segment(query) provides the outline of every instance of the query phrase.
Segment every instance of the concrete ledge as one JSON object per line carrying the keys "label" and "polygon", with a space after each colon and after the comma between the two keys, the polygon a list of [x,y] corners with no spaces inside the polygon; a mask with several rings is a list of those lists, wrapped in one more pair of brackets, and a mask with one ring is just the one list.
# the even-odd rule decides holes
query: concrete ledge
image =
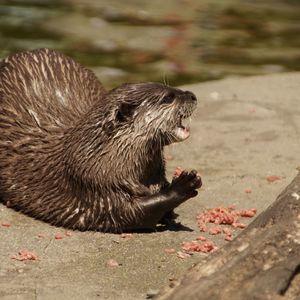
{"label": "concrete ledge", "polygon": [[[196,93],[199,101],[198,110],[193,118],[191,139],[183,143],[169,147],[166,152],[174,158],[167,162],[170,176],[177,165],[187,169],[197,168],[203,176],[204,186],[198,197],[189,201],[177,210],[181,223],[195,231],[167,231],[148,234],[134,234],[130,239],[123,239],[118,235],[89,232],[72,232],[72,236],[57,240],[53,237],[58,233],[64,234],[65,230],[29,218],[0,205],[0,224],[6,222],[12,224],[9,228],[0,226],[0,299],[145,299],[148,290],[157,290],[171,279],[178,277],[196,261],[200,260],[203,254],[196,254],[186,260],[182,260],[173,255],[169,255],[164,252],[164,248],[174,248],[180,250],[181,241],[194,239],[198,234],[195,215],[205,208],[235,204],[240,208],[256,207],[260,211],[266,208],[297,173],[296,168],[299,164],[300,134],[300,72],[273,75],[231,79],[192,85],[186,88]],[[40,257],[39,261],[18,262],[9,257],[24,248],[35,252]],[[107,261],[112,258],[123,264],[116,268],[107,267]],[[269,175],[278,175],[282,179],[271,184],[265,178]],[[226,242],[216,236],[215,241],[220,247]],[[248,194],[244,192],[245,188],[252,188],[252,193]],[[45,238],[39,238],[37,234],[44,234]]]}

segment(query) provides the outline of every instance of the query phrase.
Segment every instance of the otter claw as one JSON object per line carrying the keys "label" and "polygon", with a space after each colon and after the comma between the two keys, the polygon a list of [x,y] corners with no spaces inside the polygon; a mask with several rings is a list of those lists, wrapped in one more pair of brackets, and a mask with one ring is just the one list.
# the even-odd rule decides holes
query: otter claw
{"label": "otter claw", "polygon": [[201,177],[197,174],[197,171],[193,170],[191,172],[183,171],[181,173],[178,177],[174,178],[171,184],[170,188],[177,193],[182,196],[187,197],[189,198],[194,197],[197,195],[196,189],[199,189],[202,185]]}
{"label": "otter claw", "polygon": [[199,189],[202,185],[202,181],[200,176],[198,174],[196,177],[192,182],[192,187],[195,189]]}

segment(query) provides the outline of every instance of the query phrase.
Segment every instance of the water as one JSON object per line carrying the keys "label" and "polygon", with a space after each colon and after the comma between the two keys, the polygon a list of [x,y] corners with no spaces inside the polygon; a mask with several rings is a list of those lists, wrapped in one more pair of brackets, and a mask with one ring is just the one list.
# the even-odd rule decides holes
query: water
{"label": "water", "polygon": [[300,70],[300,1],[274,0],[257,1],[235,0],[179,0],[167,1],[155,0],[151,1],[141,0],[118,1],[74,0],[63,1],[47,0],[14,0],[10,1],[0,0],[0,57],[4,57],[16,51],[45,47],[57,49],[71,56],[83,64],[93,69],[107,87],[113,87],[123,82],[148,80],[164,82],[174,85],[215,79],[231,76],[241,76],[276,72]]}

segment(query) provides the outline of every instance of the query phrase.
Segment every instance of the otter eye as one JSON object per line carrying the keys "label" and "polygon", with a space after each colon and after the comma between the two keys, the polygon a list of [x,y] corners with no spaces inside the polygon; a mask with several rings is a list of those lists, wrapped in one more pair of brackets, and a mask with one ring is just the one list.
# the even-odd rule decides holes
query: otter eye
{"label": "otter eye", "polygon": [[173,102],[175,99],[175,94],[172,92],[166,95],[162,98],[161,102],[165,104],[169,104]]}
{"label": "otter eye", "polygon": [[125,122],[125,121],[130,119],[133,116],[135,108],[138,106],[134,104],[124,103],[122,103],[119,107],[119,108],[116,115],[116,119],[121,122]]}

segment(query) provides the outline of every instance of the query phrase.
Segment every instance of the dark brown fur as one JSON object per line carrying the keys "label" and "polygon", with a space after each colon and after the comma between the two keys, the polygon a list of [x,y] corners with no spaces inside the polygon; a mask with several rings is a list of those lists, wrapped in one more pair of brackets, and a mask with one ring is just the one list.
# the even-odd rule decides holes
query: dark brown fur
{"label": "dark brown fur", "polygon": [[94,74],[69,58],[47,48],[34,51],[16,54],[1,62],[0,70],[0,196],[2,201],[8,205],[29,215],[55,225],[82,230],[95,230],[117,232],[139,228],[139,223],[142,223],[145,213],[141,204],[144,200],[169,185],[165,177],[165,169],[163,157],[163,146],[176,140],[169,129],[174,127],[179,117],[190,115],[195,103],[184,105],[178,101],[170,104],[161,102],[165,95],[171,92],[179,99],[184,92],[167,86],[155,83],[126,84],[107,93]]}

